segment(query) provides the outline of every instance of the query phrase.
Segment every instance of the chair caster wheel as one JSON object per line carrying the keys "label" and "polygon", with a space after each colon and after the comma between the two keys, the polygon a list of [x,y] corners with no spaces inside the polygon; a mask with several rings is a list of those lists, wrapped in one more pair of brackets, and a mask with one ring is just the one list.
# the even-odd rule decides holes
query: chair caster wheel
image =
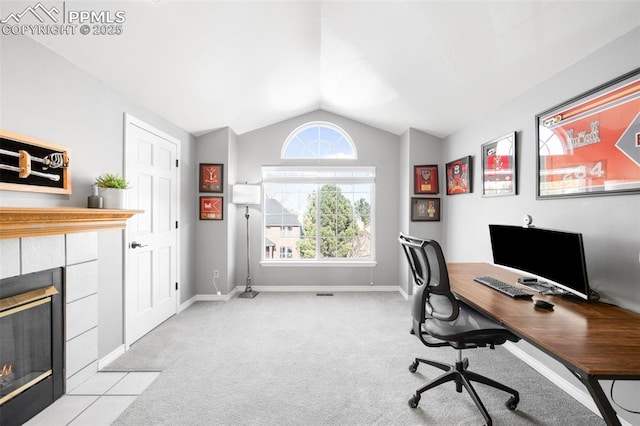
{"label": "chair caster wheel", "polygon": [[420,396],[419,395],[415,395],[409,399],[408,403],[411,408],[415,408],[417,407],[420,400]]}
{"label": "chair caster wheel", "polygon": [[505,404],[506,408],[512,411],[516,409],[519,402],[519,398],[512,396]]}
{"label": "chair caster wheel", "polygon": [[411,373],[415,373],[417,370],[419,362],[414,362],[409,366],[409,370]]}

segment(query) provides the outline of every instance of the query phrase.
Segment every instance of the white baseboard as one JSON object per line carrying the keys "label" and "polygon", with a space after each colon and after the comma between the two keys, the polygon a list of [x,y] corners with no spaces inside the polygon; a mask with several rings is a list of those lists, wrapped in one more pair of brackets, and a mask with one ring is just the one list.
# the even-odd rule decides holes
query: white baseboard
{"label": "white baseboard", "polygon": [[[317,292],[321,293],[336,292],[398,292],[403,293],[401,288],[397,286],[335,286],[333,285],[329,286],[320,285],[318,286],[252,286],[252,289],[259,292]],[[234,289],[238,292],[243,292],[245,287],[243,286],[239,286]]]}
{"label": "white baseboard", "polygon": [[[408,300],[408,294],[399,286],[252,286],[252,289],[259,292],[316,292],[320,293],[335,292],[398,292],[406,300]],[[199,301],[228,301],[239,293],[244,293],[245,285],[235,287],[230,293],[223,295],[203,294],[197,295],[180,305],[179,312],[181,312],[187,308],[192,304]]]}
{"label": "white baseboard", "polygon": [[194,303],[195,303],[196,299],[197,296],[194,296],[179,305],[177,313],[179,314],[180,313],[186,309]]}
{"label": "white baseboard", "polygon": [[[515,344],[511,342],[506,342],[503,346],[510,352],[534,369],[583,405],[601,418],[602,417],[591,395],[583,388],[579,388],[552,370],[540,361],[529,354],[523,351]],[[634,426],[619,416],[618,417],[622,425],[627,426]]]}
{"label": "white baseboard", "polygon": [[126,352],[125,347],[125,345],[121,345],[109,354],[101,359],[98,360],[98,371],[100,371],[119,357]]}
{"label": "white baseboard", "polygon": [[224,295],[204,294],[197,295],[192,298],[193,302],[200,301],[228,301],[235,296],[235,294],[243,291],[239,287],[235,287],[237,288],[232,289],[229,293]]}
{"label": "white baseboard", "polygon": [[405,300],[409,300],[409,296],[407,292],[402,288],[399,285],[397,288],[401,295]]}

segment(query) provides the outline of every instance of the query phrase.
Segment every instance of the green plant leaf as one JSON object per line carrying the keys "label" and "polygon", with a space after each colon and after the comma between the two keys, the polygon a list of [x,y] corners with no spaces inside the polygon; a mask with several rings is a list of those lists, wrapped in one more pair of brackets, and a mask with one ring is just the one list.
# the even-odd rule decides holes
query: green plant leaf
{"label": "green plant leaf", "polygon": [[98,187],[107,188],[112,188],[125,189],[129,188],[129,183],[123,178],[117,174],[105,173],[95,178],[95,183]]}

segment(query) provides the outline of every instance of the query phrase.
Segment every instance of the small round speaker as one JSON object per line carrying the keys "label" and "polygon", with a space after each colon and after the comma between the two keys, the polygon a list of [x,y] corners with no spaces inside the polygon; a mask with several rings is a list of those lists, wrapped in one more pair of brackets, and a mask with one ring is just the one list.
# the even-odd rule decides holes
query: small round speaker
{"label": "small round speaker", "polygon": [[524,215],[523,218],[523,225],[524,227],[528,227],[532,224],[533,220],[531,216],[529,215]]}

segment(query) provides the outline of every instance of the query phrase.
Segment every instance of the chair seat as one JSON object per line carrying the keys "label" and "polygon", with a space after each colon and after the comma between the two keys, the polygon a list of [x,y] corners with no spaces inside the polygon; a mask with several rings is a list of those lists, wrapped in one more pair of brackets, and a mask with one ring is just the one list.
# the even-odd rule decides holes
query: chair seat
{"label": "chair seat", "polygon": [[431,318],[427,318],[423,324],[423,330],[433,337],[448,342],[452,346],[456,348],[461,348],[503,344],[507,341],[518,342],[520,338],[493,320],[488,318],[479,312],[459,301],[459,315],[454,321],[443,321]]}

